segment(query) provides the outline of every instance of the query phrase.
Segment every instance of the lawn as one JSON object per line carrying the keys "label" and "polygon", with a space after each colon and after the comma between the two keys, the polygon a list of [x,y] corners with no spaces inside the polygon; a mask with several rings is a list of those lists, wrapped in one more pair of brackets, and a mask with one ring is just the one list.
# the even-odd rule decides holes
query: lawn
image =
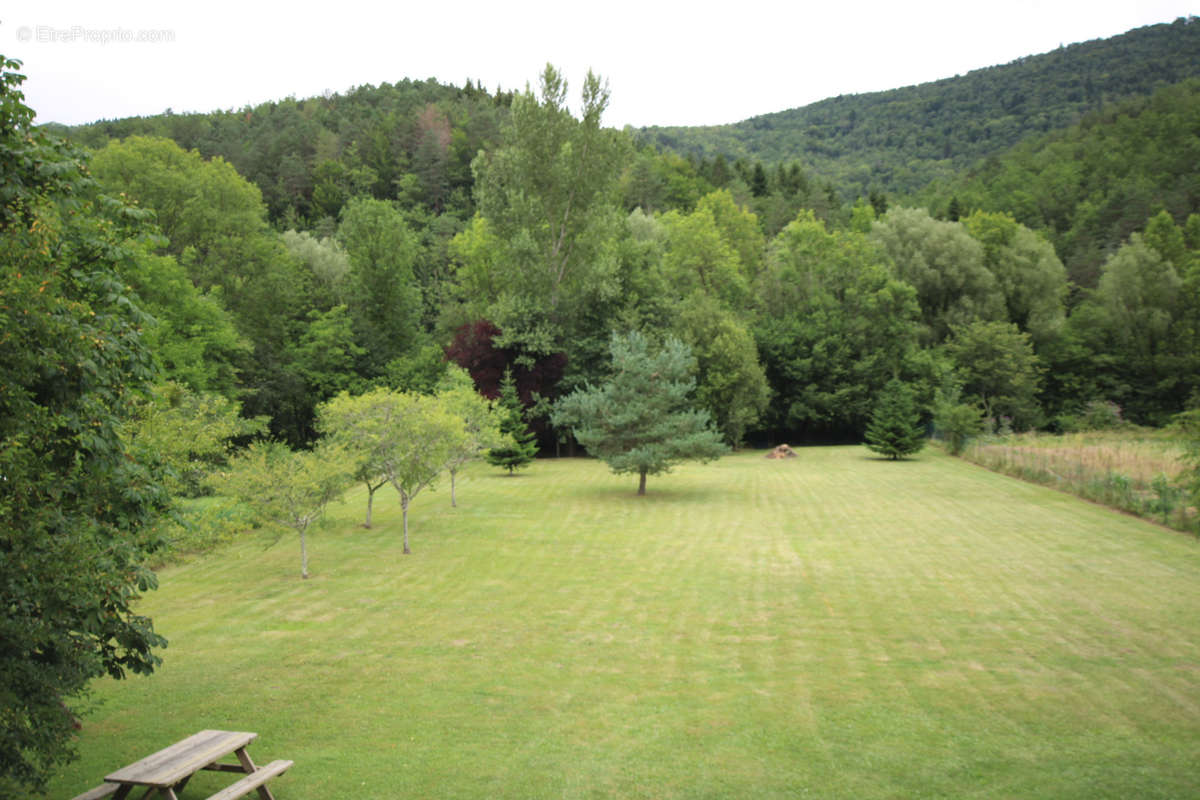
{"label": "lawn", "polygon": [[[299,580],[299,547],[293,534],[267,549],[262,533],[160,574],[161,586],[142,605],[171,643],[160,671],[150,678],[98,683],[81,738],[81,758],[55,780],[49,797],[66,797],[98,783],[105,773],[204,727],[257,731],[256,759],[292,758],[294,769],[271,783],[279,800],[362,798],[914,797],[1175,798],[1200,795],[1200,551],[1197,539],[929,451],[899,463],[875,459],[862,447],[800,449],[797,459],[771,461],[749,452],[649,480],[647,497],[635,497],[636,478],[612,476],[594,460],[541,461],[515,479],[477,465],[460,481],[457,510],[445,490],[419,496],[410,515],[413,555],[401,556],[399,505],[390,491],[377,501],[374,531],[357,527],[366,498],[353,494],[310,539],[311,580]],[[201,772],[182,798],[204,798],[229,779]]]}

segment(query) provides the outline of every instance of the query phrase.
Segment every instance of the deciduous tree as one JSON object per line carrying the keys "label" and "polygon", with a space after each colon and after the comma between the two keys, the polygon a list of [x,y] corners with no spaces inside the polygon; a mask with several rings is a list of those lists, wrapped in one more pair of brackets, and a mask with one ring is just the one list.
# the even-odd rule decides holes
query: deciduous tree
{"label": "deciduous tree", "polygon": [[631,151],[626,135],[600,124],[609,100],[608,85],[589,71],[582,88],[580,119],[574,119],[567,106],[567,83],[558,70],[548,64],[541,76],[538,96],[529,89],[513,98],[510,117],[502,130],[500,146],[479,155],[473,163],[477,206],[497,247],[489,260],[498,278],[488,315],[504,331],[502,345],[540,354],[571,348],[582,339],[578,326],[587,321],[589,306],[612,300],[617,295],[615,240],[621,218],[617,192],[619,177]]}
{"label": "deciduous tree", "polygon": [[500,416],[490,401],[477,392],[470,376],[464,369],[452,366],[447,370],[437,388],[437,395],[450,411],[462,419],[466,434],[449,453],[447,468],[450,476],[451,506],[456,508],[456,479],[458,471],[468,462],[493,448],[503,447],[505,435],[501,432]]}
{"label": "deciduous tree", "polygon": [[328,503],[340,497],[350,482],[352,466],[345,450],[339,446],[321,443],[313,451],[292,451],[286,445],[276,442],[254,442],[234,460],[229,470],[216,475],[215,484],[222,493],[234,497],[251,508],[259,520],[297,531],[299,535],[301,551],[301,578],[308,579],[307,532],[312,523],[322,516]]}
{"label": "deciduous tree", "polygon": [[872,235],[895,266],[896,275],[916,289],[923,322],[922,343],[928,345],[940,343],[949,336],[951,327],[978,321],[998,321],[1005,316],[1004,295],[995,277],[984,264],[984,249],[961,224],[937,220],[921,209],[893,208],[874,225]]}
{"label": "deciduous tree", "polygon": [[139,595],[157,585],[146,559],[163,544],[151,531],[169,503],[153,453],[129,444],[119,433],[132,404],[155,376],[154,362],[138,329],[145,321],[120,274],[135,267],[136,254],[125,243],[149,235],[145,214],[100,194],[85,175],[82,154],[33,126],[34,111],[24,104],[18,62],[0,57],[0,318],[0,600],[5,608],[0,617],[0,797],[36,796],[53,770],[72,756],[76,704],[93,677],[151,673],[161,661],[156,651],[167,643],[135,608]]}
{"label": "deciduous tree", "polygon": [[964,396],[968,401],[977,402],[994,421],[1003,416],[1008,416],[1019,430],[1030,427],[1038,422],[1039,408],[1037,398],[1043,369],[1033,349],[1029,334],[1021,332],[1015,324],[1002,322],[977,322],[969,325],[956,328],[945,348],[954,365],[955,372],[962,386]]}
{"label": "deciduous tree", "polygon": [[409,555],[408,514],[411,502],[441,474],[468,437],[464,421],[436,397],[380,388],[355,397],[342,393],[319,409],[319,428],[330,436],[332,441],[344,447],[358,463],[357,475],[383,477],[395,489],[401,500],[403,524],[403,552]]}

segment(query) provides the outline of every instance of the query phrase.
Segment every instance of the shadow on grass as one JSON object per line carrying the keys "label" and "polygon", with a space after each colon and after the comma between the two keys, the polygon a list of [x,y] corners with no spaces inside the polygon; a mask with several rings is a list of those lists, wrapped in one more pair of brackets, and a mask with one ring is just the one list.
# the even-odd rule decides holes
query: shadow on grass
{"label": "shadow on grass", "polygon": [[655,486],[652,479],[648,481],[646,494],[642,496],[637,495],[637,482],[635,477],[628,485],[609,485],[605,486],[593,485],[574,489],[572,493],[600,502],[610,502],[623,504],[638,503],[661,504],[703,502],[710,501],[723,495],[720,488],[711,486],[690,486],[674,487],[666,485]]}

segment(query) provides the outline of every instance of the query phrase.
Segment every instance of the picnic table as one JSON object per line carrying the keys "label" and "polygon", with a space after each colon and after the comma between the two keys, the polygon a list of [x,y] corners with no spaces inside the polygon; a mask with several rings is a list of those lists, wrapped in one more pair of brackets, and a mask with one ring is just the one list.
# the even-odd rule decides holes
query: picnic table
{"label": "picnic table", "polygon": [[[277,760],[261,768],[256,766],[246,751],[246,746],[257,738],[257,733],[204,730],[106,776],[104,784],[77,797],[72,800],[97,800],[111,795],[116,800],[123,800],[136,790],[145,787],[145,793],[137,796],[138,800],[160,799],[175,800],[193,775],[202,770],[243,773],[244,777],[230,786],[210,796],[207,800],[235,800],[257,789],[260,800],[275,800],[265,784],[270,779],[286,771],[294,762],[285,760]],[[217,763],[231,753],[235,755],[238,763]]]}

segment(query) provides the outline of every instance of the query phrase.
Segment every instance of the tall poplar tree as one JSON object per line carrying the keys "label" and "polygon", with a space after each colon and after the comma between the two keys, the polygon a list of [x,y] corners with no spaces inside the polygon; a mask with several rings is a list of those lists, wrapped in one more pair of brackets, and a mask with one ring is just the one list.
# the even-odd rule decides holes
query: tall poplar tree
{"label": "tall poplar tree", "polygon": [[567,81],[549,64],[541,74],[539,95],[528,89],[515,97],[498,148],[480,154],[473,163],[477,207],[496,246],[490,256],[496,289],[482,313],[503,329],[502,347],[515,347],[531,353],[546,353],[574,346],[590,335],[587,329],[590,307],[617,297],[615,242],[622,218],[617,188],[622,171],[632,152],[627,136],[617,131],[601,127],[601,118],[609,102],[608,84],[589,71],[582,88],[580,119],[574,118],[567,106]]}

